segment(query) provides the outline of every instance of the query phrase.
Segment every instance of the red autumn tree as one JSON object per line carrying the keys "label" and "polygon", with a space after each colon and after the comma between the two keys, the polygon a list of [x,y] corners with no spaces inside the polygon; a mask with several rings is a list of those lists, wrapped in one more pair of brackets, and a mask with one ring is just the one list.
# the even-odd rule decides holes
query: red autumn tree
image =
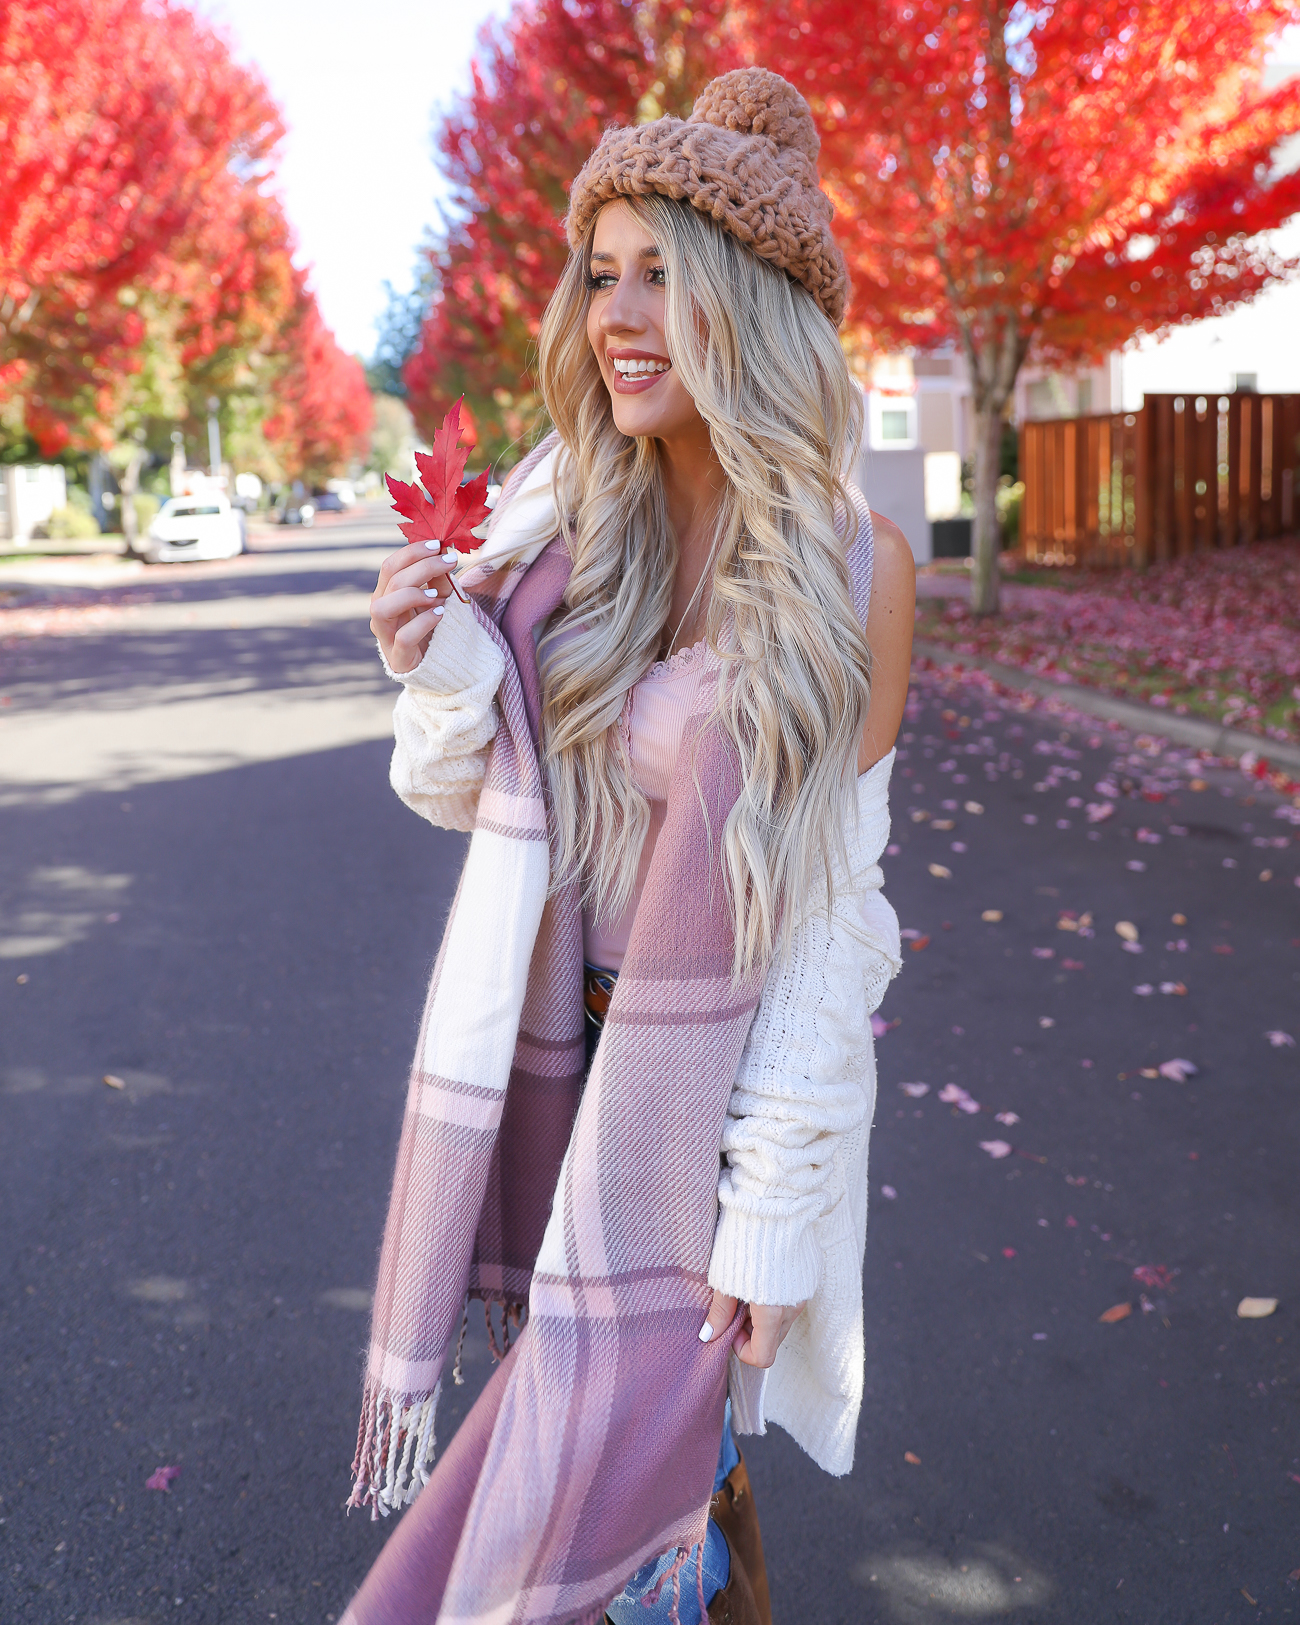
{"label": "red autumn tree", "polygon": [[294,305],[279,352],[283,365],[275,384],[275,409],[262,428],[287,476],[321,481],[343,464],[364,455],[372,422],[372,402],[361,362],[339,349],[300,273],[295,273]]}
{"label": "red autumn tree", "polygon": [[792,76],[811,101],[823,135],[822,170],[838,206],[838,232],[854,273],[851,337],[890,348],[958,341],[971,371],[976,434],[975,608],[996,609],[998,529],[994,504],[1001,432],[1019,369],[1028,357],[1064,364],[1091,360],[1143,333],[1223,311],[1294,268],[1251,239],[1300,210],[1300,173],[1276,174],[1272,157],[1281,139],[1300,128],[1300,83],[1265,92],[1260,71],[1272,38],[1300,14],[1292,0],[1202,0],[1172,8],[1165,0],[1056,0],[1045,6],[930,0],[763,0],[747,13],[744,31],[751,60],[798,62]]}
{"label": "red autumn tree", "polygon": [[46,456],[67,447],[106,449],[129,428],[127,461],[134,473],[142,455],[136,438],[150,421],[202,423],[209,395],[221,398],[223,417],[257,423],[270,416],[287,469],[323,473],[351,458],[368,424],[369,399],[356,364],[338,350],[292,262],[293,242],[282,208],[267,189],[282,128],[279,112],[257,75],[236,63],[220,34],[171,0],[8,0],[0,10],[0,424],[11,438],[26,430]]}
{"label": "red autumn tree", "polygon": [[431,250],[435,292],[421,338],[403,371],[410,407],[421,432],[430,439],[452,402],[463,394],[480,448],[494,458],[529,431],[540,409],[529,353],[567,253],[561,226],[570,182],[608,125],[671,112],[683,117],[727,49],[724,0],[704,0],[689,11],[663,0],[633,5],[620,0],[539,0],[518,7],[504,25],[489,24],[482,33],[471,95],[438,131],[441,164],[452,186],[450,213],[441,238]]}
{"label": "red autumn tree", "polygon": [[186,236],[238,209],[240,191],[263,172],[281,132],[278,112],[258,78],[235,63],[220,38],[183,8],[141,0],[86,0],[52,7],[37,0],[8,0],[0,16],[0,388],[24,389],[27,425],[48,453],[73,439],[106,442],[114,411],[138,366],[147,327],[139,311],[140,294],[172,280],[176,254],[183,260]]}

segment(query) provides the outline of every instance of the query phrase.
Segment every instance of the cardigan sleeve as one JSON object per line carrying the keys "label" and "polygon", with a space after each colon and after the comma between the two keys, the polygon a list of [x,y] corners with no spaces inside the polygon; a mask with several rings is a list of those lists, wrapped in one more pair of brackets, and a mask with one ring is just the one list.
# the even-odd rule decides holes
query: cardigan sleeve
{"label": "cardigan sleeve", "polygon": [[384,660],[385,671],[403,686],[394,710],[394,746],[389,779],[397,795],[419,815],[444,828],[471,831],[490,749],[500,721],[496,697],[504,671],[504,654],[469,607],[453,596],[420,664],[408,673],[394,673]]}
{"label": "cardigan sleeve", "polygon": [[845,1136],[862,1124],[872,1102],[865,1084],[871,1053],[870,1017],[901,964],[898,921],[881,889],[883,878],[877,861],[888,838],[887,787],[893,754],[858,780],[858,819],[848,838],[848,871],[835,864],[828,893],[804,912],[795,929],[789,956],[770,971],[741,1059],[723,1130],[718,1220],[709,1271],[711,1286],[752,1303],[794,1305],[813,1296],[822,1268],[815,1224],[834,1197],[836,1153]]}

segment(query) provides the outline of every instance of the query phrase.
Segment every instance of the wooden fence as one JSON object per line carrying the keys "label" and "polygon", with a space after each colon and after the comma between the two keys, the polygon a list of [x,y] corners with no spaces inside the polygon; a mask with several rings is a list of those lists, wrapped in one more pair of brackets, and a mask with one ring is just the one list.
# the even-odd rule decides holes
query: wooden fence
{"label": "wooden fence", "polygon": [[1300,528],[1300,395],[1234,395],[1146,395],[1143,409],[1133,412],[1024,423],[1020,435],[1020,472],[1025,488],[1021,509],[1021,546],[1027,558],[1044,564],[1137,565],[1286,534]]}

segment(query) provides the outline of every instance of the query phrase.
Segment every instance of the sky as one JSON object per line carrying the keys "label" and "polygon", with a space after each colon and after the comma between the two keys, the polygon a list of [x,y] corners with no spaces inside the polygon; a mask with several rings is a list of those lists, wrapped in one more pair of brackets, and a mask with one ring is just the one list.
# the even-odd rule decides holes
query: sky
{"label": "sky", "polygon": [[469,67],[479,26],[490,16],[506,14],[504,0],[312,0],[200,0],[199,8],[231,36],[238,59],[256,64],[285,115],[288,131],[278,168],[278,184],[324,317],[344,349],[369,357],[376,346],[376,321],[385,307],[384,281],[404,290],[412,285],[416,254],[443,190],[431,153],[434,114],[469,86]]}
{"label": "sky", "polygon": [[[257,64],[285,115],[288,131],[278,171],[278,184],[326,321],[343,347],[368,358],[374,351],[386,280],[402,291],[412,286],[417,247],[436,218],[443,185],[432,158],[434,116],[467,88],[476,35],[486,19],[507,14],[510,0],[315,0],[309,9],[299,0],[200,0],[201,8],[232,35],[238,58]],[[1231,372],[1258,371],[1260,389],[1295,389],[1300,381],[1300,288],[1300,281],[1272,291],[1233,315],[1181,329],[1157,347],[1147,343],[1125,359],[1125,400],[1145,389],[1229,388]],[[1281,39],[1273,61],[1300,64],[1300,27]],[[1283,250],[1300,254],[1299,221],[1287,231]]]}

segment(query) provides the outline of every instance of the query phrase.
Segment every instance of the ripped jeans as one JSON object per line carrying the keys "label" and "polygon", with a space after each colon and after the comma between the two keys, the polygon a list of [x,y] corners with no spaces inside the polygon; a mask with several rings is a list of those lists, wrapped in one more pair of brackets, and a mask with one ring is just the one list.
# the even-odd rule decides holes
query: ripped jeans
{"label": "ripped jeans", "polygon": [[[673,1580],[665,1582],[655,1603],[646,1600],[676,1560],[671,1552],[649,1562],[633,1574],[618,1597],[606,1605],[606,1612],[616,1625],[669,1625],[672,1616]],[[730,1579],[730,1563],[726,1540],[718,1526],[710,1518],[703,1545],[701,1575],[705,1607]],[[706,1625],[699,1608],[695,1553],[691,1554],[679,1572],[678,1619],[681,1625]],[[731,1428],[731,1399],[726,1400],[721,1447],[713,1488],[715,1495],[740,1459]]]}

